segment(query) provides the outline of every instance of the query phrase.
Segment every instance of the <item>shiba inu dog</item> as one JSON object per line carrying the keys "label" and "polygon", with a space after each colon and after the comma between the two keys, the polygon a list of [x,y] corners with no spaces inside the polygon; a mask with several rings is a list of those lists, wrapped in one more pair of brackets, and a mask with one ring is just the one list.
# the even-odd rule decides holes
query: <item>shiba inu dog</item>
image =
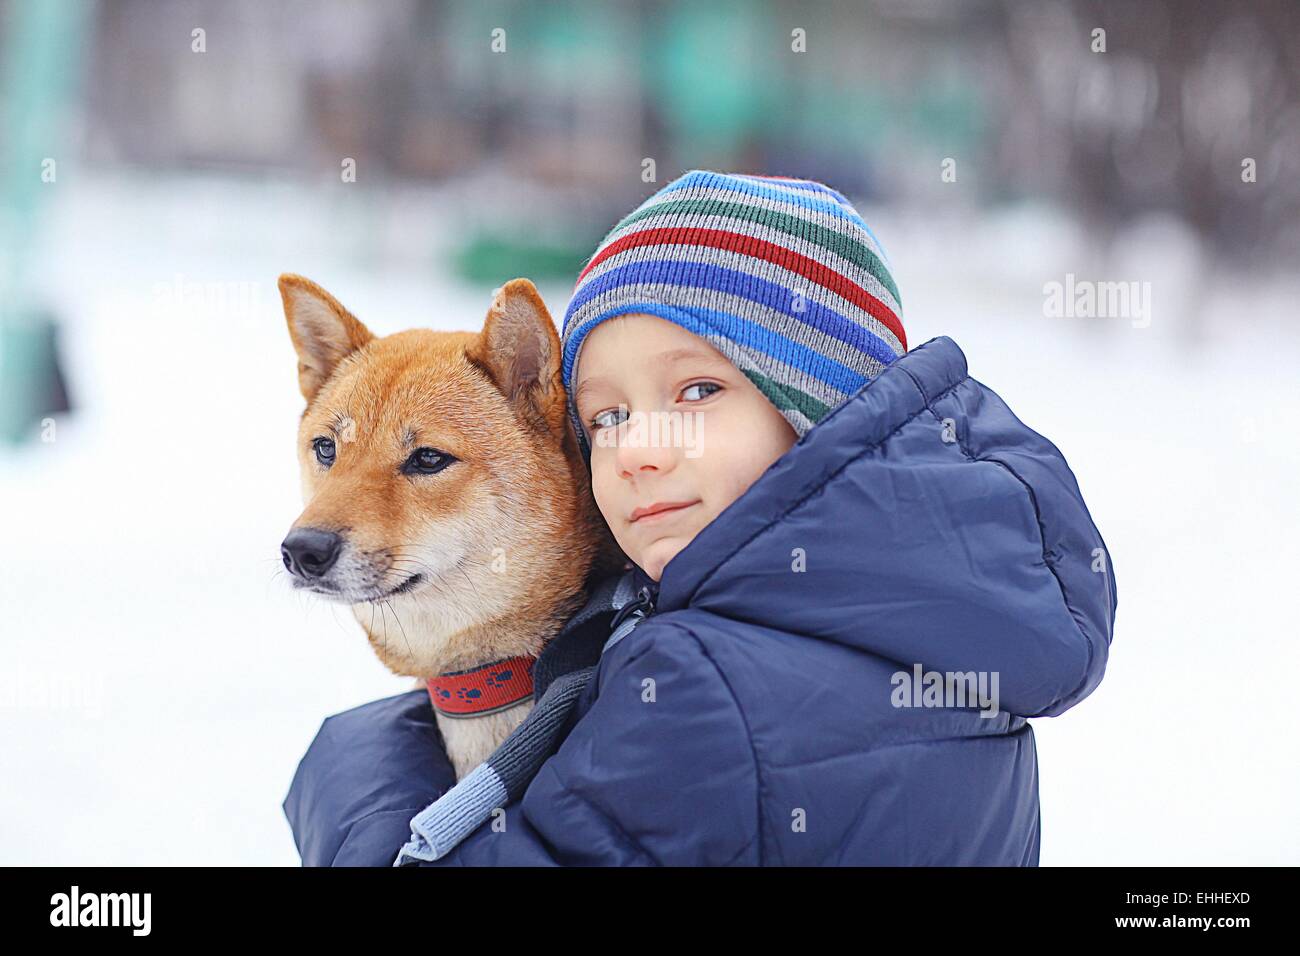
{"label": "shiba inu dog", "polygon": [[458,779],[485,759],[532,708],[530,662],[583,602],[589,573],[613,568],[620,557],[591,496],[587,473],[565,411],[560,342],[546,307],[531,281],[517,278],[496,291],[481,333],[448,333],[417,328],[378,338],[322,288],[299,275],[285,274],[278,281],[289,331],[298,359],[298,383],[307,405],[300,419],[297,444],[304,509],[282,543],[282,559],[295,587],[350,606],[380,660],[396,674],[415,677],[428,686],[443,739]]}

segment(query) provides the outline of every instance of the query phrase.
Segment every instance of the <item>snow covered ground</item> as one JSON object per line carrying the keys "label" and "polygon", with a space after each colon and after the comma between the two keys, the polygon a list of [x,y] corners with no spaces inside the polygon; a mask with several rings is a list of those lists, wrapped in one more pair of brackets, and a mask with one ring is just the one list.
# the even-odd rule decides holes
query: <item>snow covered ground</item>
{"label": "snow covered ground", "polygon": [[[292,594],[279,564],[278,544],[301,507],[293,445],[301,400],[274,280],[281,271],[299,271],[323,283],[379,335],[409,327],[478,328],[489,291],[456,282],[429,264],[449,240],[446,207],[435,193],[396,193],[376,204],[333,190],[198,178],[170,182],[123,175],[64,184],[42,245],[43,286],[59,309],[75,413],[57,420],[56,440],[0,452],[0,864],[297,864],[297,855],[280,805],[299,759],[324,716],[409,687],[378,664],[347,610]],[[894,262],[911,344],[947,333],[965,350],[972,373],[1064,451],[1112,553],[1119,589],[1118,625],[1106,679],[1091,697],[1060,718],[1037,720],[1045,864],[1228,864],[1300,862],[1296,720],[1290,683],[1300,665],[1289,581],[1300,567],[1298,286],[1275,275],[1215,274],[1177,226],[1157,219],[1128,230],[1099,254],[1065,221],[1031,210],[977,216],[866,212]],[[1066,277],[1151,282],[1151,319],[1046,317],[1043,285]],[[569,286],[543,287],[553,313],[562,314]]]}

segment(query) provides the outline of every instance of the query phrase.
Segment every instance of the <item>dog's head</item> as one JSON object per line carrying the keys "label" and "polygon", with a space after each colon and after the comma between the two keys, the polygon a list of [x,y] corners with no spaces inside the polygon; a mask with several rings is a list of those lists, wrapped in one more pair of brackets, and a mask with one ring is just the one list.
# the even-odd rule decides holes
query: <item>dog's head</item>
{"label": "dog's head", "polygon": [[481,334],[415,329],[377,338],[329,294],[301,276],[283,275],[279,283],[289,330],[298,359],[298,384],[308,404],[301,417],[297,446],[305,508],[282,543],[282,558],[295,587],[350,606],[381,658],[396,673],[421,677],[514,654],[539,652],[549,622],[562,620],[576,606],[593,563],[612,561],[612,542],[591,498],[588,476],[567,418],[560,366],[560,342],[547,310],[531,281],[517,278],[496,291]]}

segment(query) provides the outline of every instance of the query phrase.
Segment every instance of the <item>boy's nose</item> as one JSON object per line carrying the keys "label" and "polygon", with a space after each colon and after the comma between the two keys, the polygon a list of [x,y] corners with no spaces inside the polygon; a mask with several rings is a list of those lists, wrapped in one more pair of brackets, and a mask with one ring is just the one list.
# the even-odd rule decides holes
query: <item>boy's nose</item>
{"label": "boy's nose", "polygon": [[291,531],[282,543],[282,558],[286,568],[290,573],[303,578],[316,579],[325,575],[336,562],[342,548],[343,538],[337,533],[311,528],[302,528]]}
{"label": "boy's nose", "polygon": [[648,471],[664,472],[672,470],[680,450],[666,445],[656,445],[643,442],[634,442],[627,444],[619,444],[616,455],[616,465],[622,477],[630,478],[641,472]]}

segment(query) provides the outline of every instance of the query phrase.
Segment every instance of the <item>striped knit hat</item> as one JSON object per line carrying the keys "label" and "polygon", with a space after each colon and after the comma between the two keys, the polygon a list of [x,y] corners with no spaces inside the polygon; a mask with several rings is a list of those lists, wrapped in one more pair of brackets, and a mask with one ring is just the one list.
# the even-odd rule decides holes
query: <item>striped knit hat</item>
{"label": "striped knit hat", "polygon": [[[692,170],[651,196],[607,234],[580,274],[563,322],[563,381],[571,396],[580,347],[590,330],[606,319],[630,313],[654,314],[706,339],[743,372],[788,420],[799,437],[907,350],[899,296],[879,242],[843,194],[814,181]],[[584,455],[590,453],[572,397],[568,405]]]}

